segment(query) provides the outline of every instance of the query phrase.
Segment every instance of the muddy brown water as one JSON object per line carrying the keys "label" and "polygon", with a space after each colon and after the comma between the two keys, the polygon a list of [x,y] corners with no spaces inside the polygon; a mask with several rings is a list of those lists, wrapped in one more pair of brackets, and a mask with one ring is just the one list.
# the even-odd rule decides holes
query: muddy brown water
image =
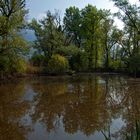
{"label": "muddy brown water", "polygon": [[0,85],[0,140],[108,140],[124,140],[129,137],[140,138],[140,79],[133,79],[133,78],[114,75],[99,75],[90,74],[86,75],[79,75],[67,77],[66,76],[60,77],[41,77],[21,79],[20,81],[3,84]]}

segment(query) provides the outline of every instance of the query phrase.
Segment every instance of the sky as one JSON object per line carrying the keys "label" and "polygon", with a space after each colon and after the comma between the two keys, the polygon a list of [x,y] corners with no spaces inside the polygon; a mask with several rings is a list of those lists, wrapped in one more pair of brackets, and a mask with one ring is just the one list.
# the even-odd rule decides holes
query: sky
{"label": "sky", "polygon": [[[117,8],[113,6],[113,2],[112,2],[109,0],[27,0],[27,4],[26,6],[29,11],[28,18],[27,16],[28,20],[31,20],[33,18],[41,19],[42,18],[45,16],[45,12],[49,10],[53,12],[54,12],[55,9],[59,11],[62,17],[63,17],[66,7],[67,8],[71,6],[75,6],[80,8],[80,9],[85,7],[86,5],[91,4],[94,6],[95,6],[100,9],[100,8],[105,9],[110,9],[112,13],[116,12],[118,10]],[[116,18],[116,24],[121,27],[122,25],[122,23],[118,20]],[[138,2],[140,0],[129,0],[130,2],[130,3],[134,4]]]}

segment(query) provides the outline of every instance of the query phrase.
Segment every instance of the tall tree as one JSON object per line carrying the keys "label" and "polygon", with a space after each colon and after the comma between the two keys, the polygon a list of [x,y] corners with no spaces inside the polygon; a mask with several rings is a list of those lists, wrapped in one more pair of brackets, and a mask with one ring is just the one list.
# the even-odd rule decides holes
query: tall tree
{"label": "tall tree", "polygon": [[67,8],[66,11],[64,18],[64,28],[67,38],[67,40],[70,40],[66,42],[69,43],[67,44],[73,43],[78,47],[80,48],[82,44],[81,35],[81,17],[80,10],[78,8],[74,7],[69,7],[71,8]]}
{"label": "tall tree", "polygon": [[[110,65],[110,60],[112,55],[112,51],[115,52],[116,52],[115,48],[117,47],[115,46],[119,44],[119,42],[121,35],[122,35],[120,30],[115,27],[117,26],[114,26],[114,22],[111,18],[110,15],[112,14],[107,12],[109,11],[106,11],[106,14],[102,23],[102,31],[103,33],[101,37],[102,39],[103,52],[104,58],[104,63],[106,70],[108,70]],[[105,15],[105,12],[104,13]]]}
{"label": "tall tree", "polygon": [[123,21],[124,25],[124,32],[125,34],[123,39],[121,43],[122,47],[127,55],[126,54],[125,63],[127,64],[127,68],[130,68],[135,66],[135,71],[134,71],[136,74],[137,66],[138,65],[132,65],[132,61],[133,59],[134,63],[136,62],[138,63],[136,59],[140,60],[139,53],[140,55],[140,10],[139,6],[135,5],[131,5],[128,1],[124,0],[112,0],[115,4],[120,10],[121,11],[115,14]]}
{"label": "tall tree", "polygon": [[[102,19],[102,12],[95,7],[91,6],[93,5],[89,5],[87,6],[83,9],[82,10],[82,29],[83,37],[85,42],[86,48],[87,53],[88,53],[89,69],[90,70],[92,70],[94,68],[96,69],[98,65],[98,58],[99,42],[100,30],[99,32],[100,28],[100,24]],[[94,63],[93,61],[94,59]]]}
{"label": "tall tree", "polygon": [[112,48],[113,44],[111,45],[112,38],[111,37],[113,25],[114,21],[110,18],[111,14],[110,11],[103,11],[104,15],[104,18],[102,24],[101,28],[102,26],[102,31],[103,35],[101,36],[102,40],[103,51],[104,55],[102,56],[104,56],[104,60],[105,68],[107,69],[109,68],[110,54],[111,46]]}
{"label": "tall tree", "polygon": [[35,31],[36,38],[35,43],[35,47],[39,52],[44,54],[46,57],[50,58],[54,52],[55,52],[56,48],[61,47],[64,45],[64,38],[61,25],[60,22],[61,22],[57,12],[54,14],[53,14],[49,11],[48,11],[45,18],[39,21],[33,19],[29,27]]}
{"label": "tall tree", "polygon": [[[0,53],[6,53],[8,51],[12,49],[16,50],[20,50],[19,47],[20,46],[24,45],[24,40],[20,37],[18,33],[19,31],[23,26],[25,22],[25,16],[27,12],[27,10],[25,10],[25,0],[1,0],[0,3],[0,38]],[[15,42],[17,42],[18,46],[17,46]]]}
{"label": "tall tree", "polygon": [[115,3],[115,7],[116,5],[121,11],[115,14],[123,21],[125,27],[125,31],[127,31],[124,33],[128,34],[129,41],[132,41],[132,43],[131,47],[134,54],[140,52],[140,15],[139,17],[140,13],[140,8],[136,5],[131,5],[128,1],[124,0],[111,0]]}
{"label": "tall tree", "polygon": [[0,3],[0,73],[7,72],[16,72],[16,70],[19,66],[20,68],[19,60],[20,60],[27,45],[26,42],[20,34],[21,29],[24,27],[25,23],[25,15],[27,14],[27,10],[25,10],[25,0],[1,0]]}

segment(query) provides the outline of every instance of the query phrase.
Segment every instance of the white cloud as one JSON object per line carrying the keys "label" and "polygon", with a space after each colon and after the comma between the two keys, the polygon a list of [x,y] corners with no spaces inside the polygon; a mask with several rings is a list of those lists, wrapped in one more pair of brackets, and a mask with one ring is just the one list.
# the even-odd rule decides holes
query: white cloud
{"label": "white cloud", "polygon": [[124,26],[124,23],[116,17],[114,20],[115,20],[115,21],[114,25],[118,27],[118,28],[122,30]]}
{"label": "white cloud", "polygon": [[46,13],[44,12],[45,13],[41,13],[37,16],[37,20],[40,20],[46,17]]}
{"label": "white cloud", "polygon": [[140,3],[139,0],[130,0],[128,1],[132,4],[136,4]]}

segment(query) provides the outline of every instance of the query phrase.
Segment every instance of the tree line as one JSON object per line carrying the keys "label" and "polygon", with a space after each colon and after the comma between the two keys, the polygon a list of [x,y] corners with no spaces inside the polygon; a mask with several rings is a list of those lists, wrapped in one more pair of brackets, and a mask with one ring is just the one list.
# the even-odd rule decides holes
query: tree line
{"label": "tree line", "polygon": [[[65,11],[63,21],[60,17],[59,12],[55,11],[54,13],[48,11],[43,19],[40,20],[34,19],[29,23],[26,20],[26,16],[28,12],[25,7],[25,0],[1,0],[0,5],[0,71],[1,75],[17,73],[23,73],[24,71],[32,73],[57,73],[74,72],[72,71],[81,72],[108,71],[127,72],[137,74],[140,72],[140,10],[138,5],[131,5],[128,1],[124,0],[112,0],[114,4],[120,11],[114,14],[113,14],[108,10],[103,9],[99,9],[95,6],[90,5],[90,4],[81,9],[75,6],[67,8]],[[25,39],[24,40],[20,32],[23,28],[27,28],[33,30],[37,39],[30,45]],[[114,18],[115,16],[119,18],[123,22],[124,26],[123,29],[119,29],[115,24]],[[31,48],[33,53],[29,59],[25,58],[27,54],[31,53]]]}

